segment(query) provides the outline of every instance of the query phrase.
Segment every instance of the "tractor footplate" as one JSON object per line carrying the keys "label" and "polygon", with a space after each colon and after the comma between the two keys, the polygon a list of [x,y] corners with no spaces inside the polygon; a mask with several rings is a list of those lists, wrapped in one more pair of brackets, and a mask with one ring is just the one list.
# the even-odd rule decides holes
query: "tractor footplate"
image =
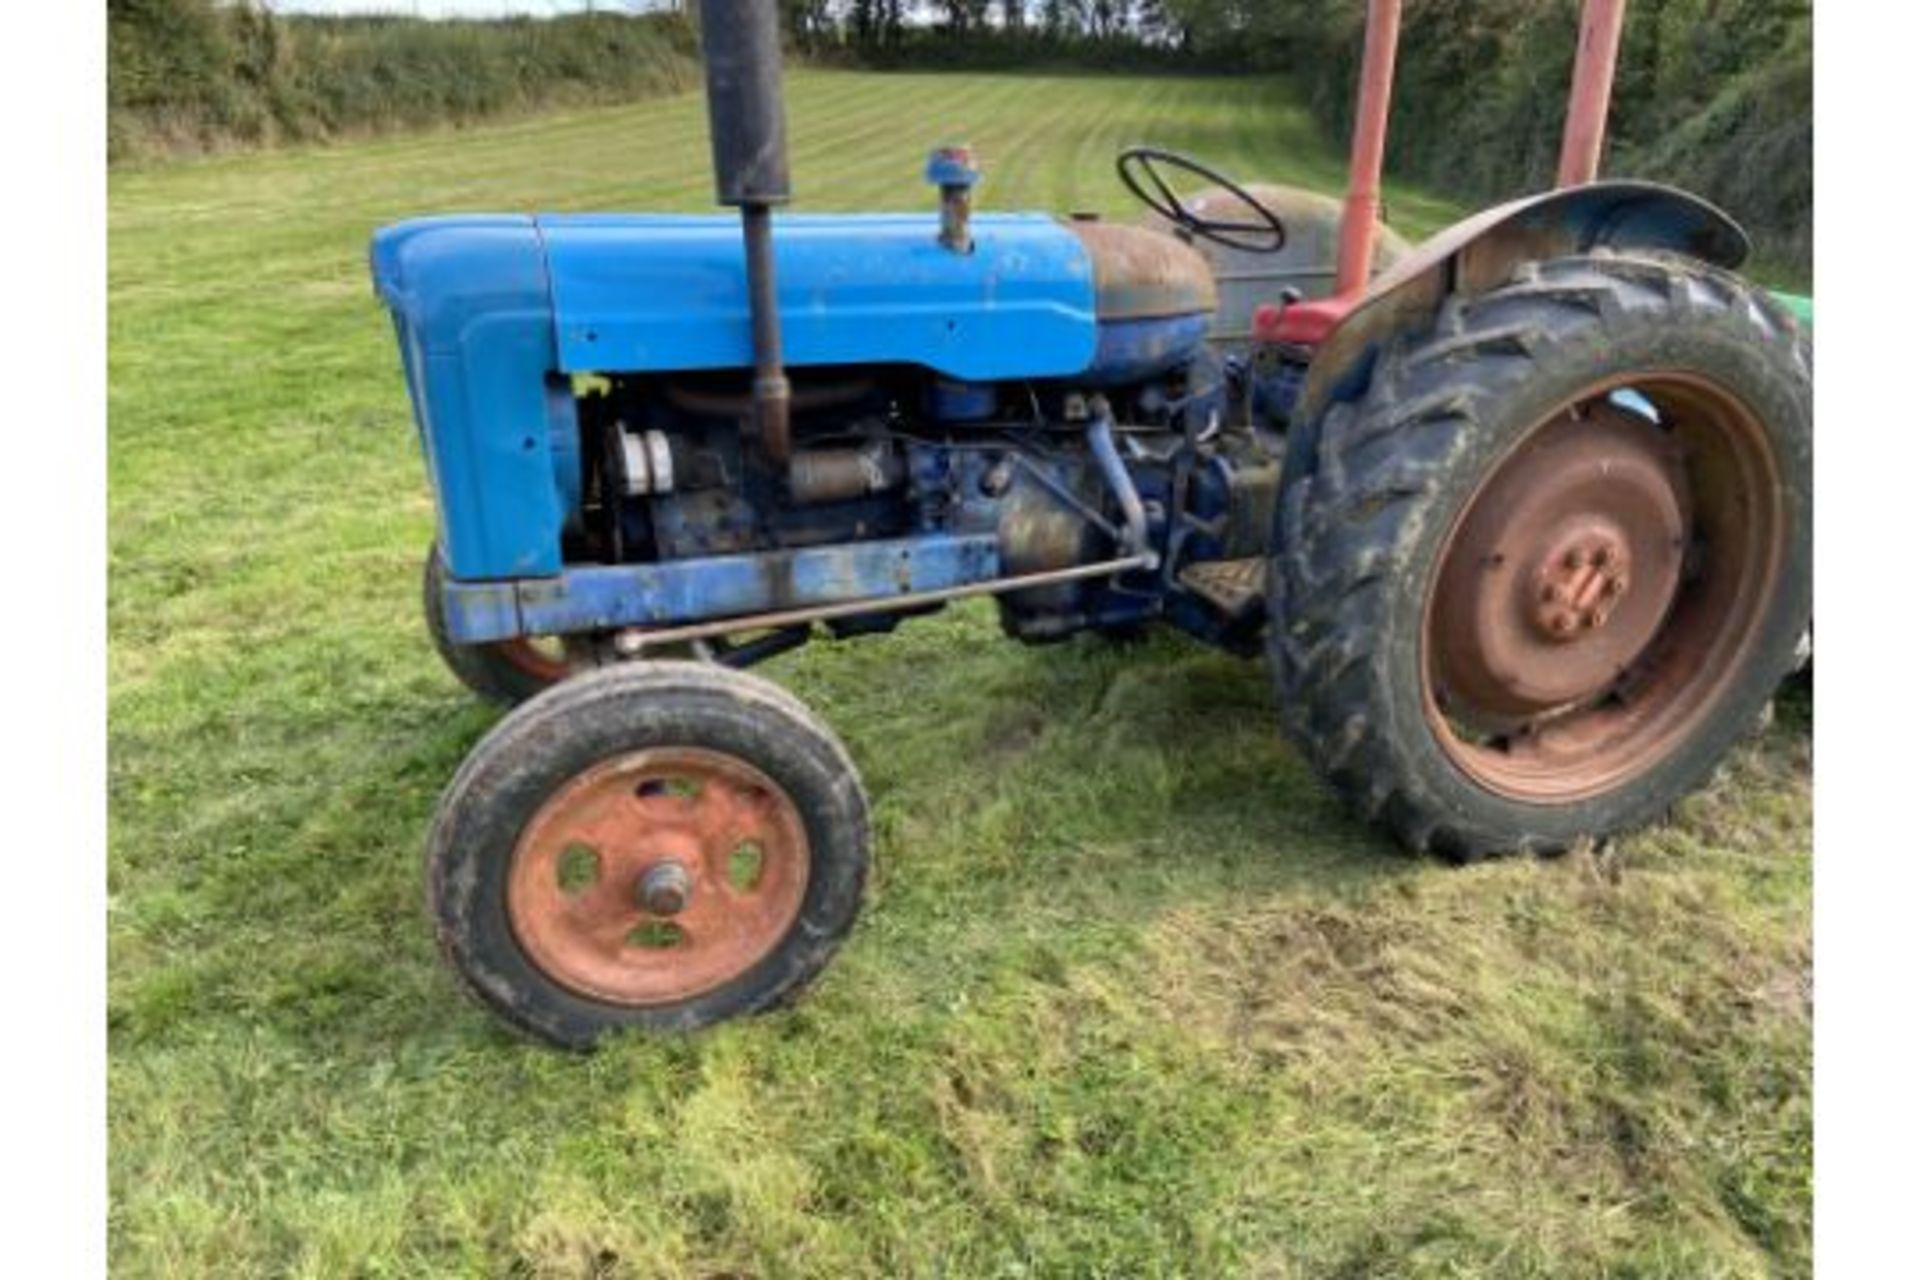
{"label": "tractor footplate", "polygon": [[1178,581],[1182,586],[1203,598],[1228,617],[1237,620],[1263,605],[1265,590],[1265,561],[1261,556],[1237,559],[1191,563],[1179,572]]}

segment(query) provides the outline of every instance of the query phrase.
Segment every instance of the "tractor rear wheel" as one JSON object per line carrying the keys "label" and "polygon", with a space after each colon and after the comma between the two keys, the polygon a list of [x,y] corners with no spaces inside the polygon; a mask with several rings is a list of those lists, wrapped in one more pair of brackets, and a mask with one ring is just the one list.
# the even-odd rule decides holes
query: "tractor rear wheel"
{"label": "tractor rear wheel", "polygon": [[429,547],[423,570],[423,610],[434,647],[450,671],[475,694],[503,706],[515,706],[570,676],[573,664],[564,641],[558,637],[525,637],[491,643],[461,644],[448,637],[442,599],[444,568],[437,544]]}
{"label": "tractor rear wheel", "polygon": [[1409,846],[1463,860],[1506,851],[1554,852],[1654,821],[1708,776],[1765,711],[1781,678],[1792,669],[1811,611],[1811,353],[1791,318],[1763,293],[1724,272],[1678,257],[1637,253],[1524,264],[1505,287],[1445,303],[1432,330],[1397,340],[1379,355],[1364,391],[1297,428],[1284,480],[1269,588],[1276,607],[1268,642],[1287,729],[1333,786],[1360,812],[1391,827]]}
{"label": "tractor rear wheel", "polygon": [[428,899],[443,953],[476,999],[507,1025],[529,1037],[580,1050],[619,1029],[687,1030],[776,1005],[798,992],[828,961],[856,918],[868,863],[869,809],[855,767],[837,738],[794,697],[761,678],[713,664],[635,661],[583,674],[513,710],[474,748],[441,799],[427,843]]}

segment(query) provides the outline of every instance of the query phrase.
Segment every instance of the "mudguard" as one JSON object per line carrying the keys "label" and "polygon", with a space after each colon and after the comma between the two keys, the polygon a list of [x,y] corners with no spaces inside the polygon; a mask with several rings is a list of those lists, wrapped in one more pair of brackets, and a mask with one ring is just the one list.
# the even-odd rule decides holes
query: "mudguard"
{"label": "mudguard", "polygon": [[1315,353],[1294,416],[1309,421],[1330,402],[1359,392],[1376,349],[1394,334],[1432,324],[1444,299],[1451,295],[1472,296],[1507,283],[1515,263],[1593,252],[1597,249],[1651,248],[1680,253],[1729,269],[1737,268],[1751,252],[1748,236],[1729,215],[1704,200],[1672,187],[1638,181],[1608,181],[1537,194],[1487,209],[1436,234],[1373,282],[1363,300],[1335,327]]}

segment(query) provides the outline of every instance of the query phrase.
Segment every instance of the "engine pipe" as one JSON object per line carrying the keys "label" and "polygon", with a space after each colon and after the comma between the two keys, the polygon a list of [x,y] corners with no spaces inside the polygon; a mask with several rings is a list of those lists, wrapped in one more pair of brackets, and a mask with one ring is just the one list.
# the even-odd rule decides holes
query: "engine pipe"
{"label": "engine pipe", "polygon": [[937,589],[860,599],[649,630],[634,629],[621,633],[626,638],[618,641],[637,655],[650,648],[710,638],[734,632],[793,627],[832,619],[911,610],[964,598],[1010,593],[1039,587],[1108,576],[1135,570],[1151,570],[1158,562],[1152,551],[1136,555]]}
{"label": "engine pipe", "polygon": [[1090,451],[1109,487],[1120,504],[1123,517],[1121,548],[1123,556],[1143,560],[1143,567],[1149,570],[1157,567],[1158,557],[1148,549],[1148,523],[1144,506],[1115,444],[1111,409],[1105,397],[1096,395],[1090,400],[1087,436]]}
{"label": "engine pipe", "polygon": [[1596,179],[1605,141],[1607,118],[1627,0],[1585,0],[1557,175],[1557,187],[1589,184]]}
{"label": "engine pipe", "polygon": [[762,202],[743,206],[742,212],[755,365],[753,392],[758,439],[770,458],[779,463],[788,462],[791,452],[791,386],[784,372],[773,258],[770,206]]}
{"label": "engine pipe", "polygon": [[717,202],[741,209],[755,366],[753,388],[755,426],[763,449],[775,462],[786,463],[791,451],[791,389],[784,373],[772,241],[771,210],[791,198],[781,85],[778,7],[767,0],[702,0],[700,14]]}
{"label": "engine pipe", "polygon": [[906,464],[900,453],[882,439],[858,447],[802,449],[793,453],[788,472],[789,495],[799,504],[834,502],[860,498],[899,486],[906,478]]}
{"label": "engine pipe", "polygon": [[1381,181],[1402,6],[1401,0],[1369,0],[1365,40],[1349,162],[1349,184],[1342,216],[1334,291],[1336,298],[1358,295],[1368,283],[1381,204]]}

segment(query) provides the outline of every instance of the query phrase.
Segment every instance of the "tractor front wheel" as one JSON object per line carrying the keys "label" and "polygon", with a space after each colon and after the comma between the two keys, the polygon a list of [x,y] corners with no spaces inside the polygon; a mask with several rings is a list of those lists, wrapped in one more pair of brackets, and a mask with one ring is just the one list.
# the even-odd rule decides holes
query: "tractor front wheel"
{"label": "tractor front wheel", "polygon": [[1285,473],[1270,587],[1278,606],[1268,642],[1289,732],[1343,797],[1414,847],[1462,860],[1507,851],[1551,852],[1657,820],[1712,771],[1764,713],[1807,628],[1811,607],[1812,448],[1810,351],[1792,319],[1761,291],[1699,262],[1660,255],[1607,255],[1526,264],[1505,287],[1443,304],[1435,327],[1381,351],[1364,391],[1301,427]]}
{"label": "tractor front wheel", "polygon": [[442,798],[428,841],[428,895],[442,950],[473,996],[510,1027],[535,1039],[582,1050],[618,1029],[687,1030],[773,1006],[793,995],[825,965],[856,918],[868,862],[869,810],[854,765],[836,737],[792,696],[761,678],[711,664],[638,661],[583,674],[512,711],[475,747]]}

